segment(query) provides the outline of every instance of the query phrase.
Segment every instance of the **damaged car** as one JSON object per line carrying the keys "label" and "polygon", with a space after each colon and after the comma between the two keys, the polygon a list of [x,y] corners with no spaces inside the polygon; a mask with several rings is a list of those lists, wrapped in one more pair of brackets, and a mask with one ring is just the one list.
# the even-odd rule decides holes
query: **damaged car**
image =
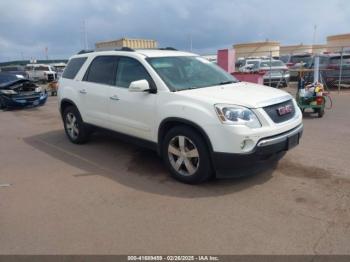
{"label": "damaged car", "polygon": [[18,76],[6,73],[0,73],[0,109],[19,108],[34,106],[39,106],[44,105],[46,101],[48,96],[47,92],[42,90],[42,88],[30,80],[19,77]]}

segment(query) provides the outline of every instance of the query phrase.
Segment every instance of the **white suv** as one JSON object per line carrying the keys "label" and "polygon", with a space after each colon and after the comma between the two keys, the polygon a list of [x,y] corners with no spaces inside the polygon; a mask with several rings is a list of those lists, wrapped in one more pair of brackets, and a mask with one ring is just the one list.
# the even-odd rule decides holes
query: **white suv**
{"label": "white suv", "polygon": [[121,50],[83,53],[73,56],[70,60],[59,83],[59,106],[66,133],[70,141],[76,144],[86,142],[90,133],[98,127],[115,131],[157,151],[163,160],[173,177],[183,182],[193,184],[202,182],[210,178],[214,174],[218,177],[236,176],[235,168],[239,166],[251,165],[256,162],[280,155],[298,144],[303,130],[302,115],[294,99],[286,92],[268,87],[239,81],[206,59],[191,53],[165,49],[155,50],[134,50],[125,48]]}

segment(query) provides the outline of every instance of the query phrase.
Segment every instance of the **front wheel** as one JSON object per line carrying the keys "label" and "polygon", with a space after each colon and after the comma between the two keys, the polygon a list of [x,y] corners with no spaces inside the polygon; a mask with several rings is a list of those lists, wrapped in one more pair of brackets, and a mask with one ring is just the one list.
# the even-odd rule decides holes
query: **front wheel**
{"label": "front wheel", "polygon": [[199,184],[209,179],[213,175],[209,152],[206,144],[199,133],[198,133],[191,128],[184,126],[179,126],[171,129],[165,136],[162,148],[162,156],[165,164],[174,178],[182,182],[190,184]]}

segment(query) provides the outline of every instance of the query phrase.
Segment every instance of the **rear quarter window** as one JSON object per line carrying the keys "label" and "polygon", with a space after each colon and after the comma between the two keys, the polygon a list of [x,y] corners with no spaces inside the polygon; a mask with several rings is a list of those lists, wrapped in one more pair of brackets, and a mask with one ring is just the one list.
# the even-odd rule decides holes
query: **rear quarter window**
{"label": "rear quarter window", "polygon": [[63,73],[62,78],[70,79],[74,79],[84,63],[87,59],[87,57],[80,57],[78,58],[73,58],[70,60],[69,61]]}

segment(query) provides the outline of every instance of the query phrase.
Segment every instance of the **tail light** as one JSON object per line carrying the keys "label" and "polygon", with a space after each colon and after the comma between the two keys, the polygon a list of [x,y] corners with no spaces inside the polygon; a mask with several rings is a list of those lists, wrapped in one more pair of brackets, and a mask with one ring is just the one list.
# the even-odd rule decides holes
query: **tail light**
{"label": "tail light", "polygon": [[290,63],[292,62],[285,64],[289,67],[294,66],[296,64],[294,63]]}
{"label": "tail light", "polygon": [[316,97],[316,101],[317,105],[322,105],[323,103],[323,98],[321,95],[320,97]]}

